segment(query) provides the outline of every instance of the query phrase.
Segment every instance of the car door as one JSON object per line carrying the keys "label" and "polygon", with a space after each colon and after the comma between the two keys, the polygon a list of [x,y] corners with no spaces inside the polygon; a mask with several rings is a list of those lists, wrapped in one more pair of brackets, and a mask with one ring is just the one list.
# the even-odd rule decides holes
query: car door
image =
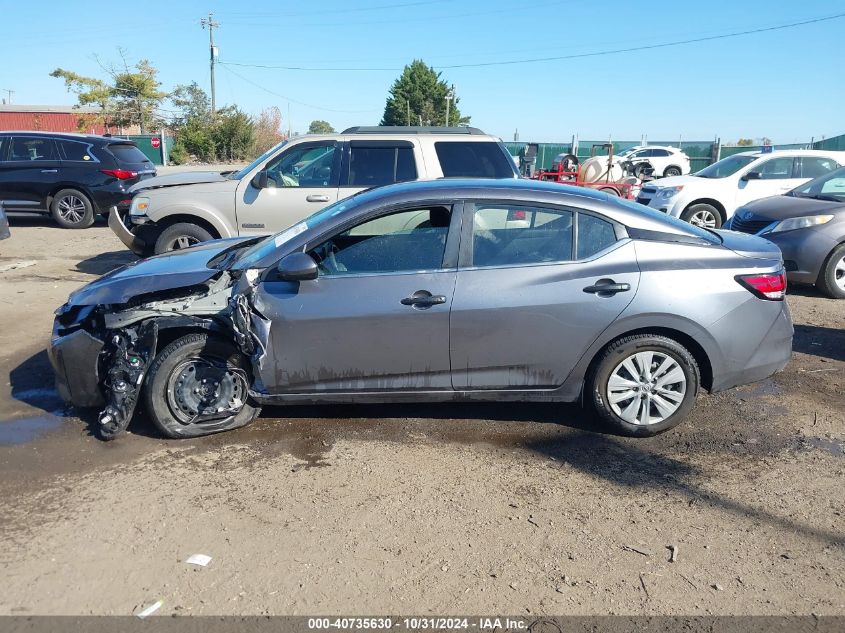
{"label": "car door", "polygon": [[341,153],[341,143],[331,140],[298,143],[284,148],[260,169],[267,173],[266,187],[259,187],[253,174],[242,179],[236,191],[236,216],[239,235],[262,235],[282,230],[337,200]]}
{"label": "car door", "polygon": [[754,200],[771,196],[782,195],[804,181],[794,177],[795,156],[786,156],[775,156],[752,164],[738,181],[736,200],[735,208]]}
{"label": "car door", "polygon": [[631,240],[624,237],[623,229],[601,216],[583,210],[521,203],[491,201],[465,205],[459,269],[452,307],[450,335],[453,385],[456,390],[552,389],[561,385],[594,339],[628,306],[637,290],[640,275]]}
{"label": "car door", "polygon": [[258,286],[258,303],[264,316],[270,320],[270,360],[262,369],[262,379],[270,394],[325,392],[451,391],[449,348],[449,315],[456,278],[457,243],[461,217],[448,206],[438,205],[395,209],[338,230],[333,234],[305,247],[319,265],[318,280],[298,282],[273,281],[271,276]]}
{"label": "car door", "polygon": [[57,180],[60,165],[55,144],[49,137],[18,135],[9,138],[9,147],[6,151],[6,160],[0,163],[0,194],[8,210],[33,210],[46,209],[46,199]]}

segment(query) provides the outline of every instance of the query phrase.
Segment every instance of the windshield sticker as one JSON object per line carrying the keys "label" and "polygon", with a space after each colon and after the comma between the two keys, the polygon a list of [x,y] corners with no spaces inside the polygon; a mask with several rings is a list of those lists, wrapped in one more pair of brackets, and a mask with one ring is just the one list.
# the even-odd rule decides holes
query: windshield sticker
{"label": "windshield sticker", "polygon": [[277,235],[275,238],[275,245],[278,247],[306,230],[308,227],[306,222],[302,222]]}

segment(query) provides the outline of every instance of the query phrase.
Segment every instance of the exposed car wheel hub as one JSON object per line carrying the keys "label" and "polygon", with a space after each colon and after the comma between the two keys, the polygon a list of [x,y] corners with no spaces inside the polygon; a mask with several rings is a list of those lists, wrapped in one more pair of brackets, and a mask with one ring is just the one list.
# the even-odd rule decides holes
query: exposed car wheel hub
{"label": "exposed car wheel hub", "polygon": [[86,210],[84,202],[77,196],[70,195],[64,197],[59,201],[57,206],[58,214],[66,221],[70,223],[78,223],[84,218]]}
{"label": "exposed car wheel hub", "polygon": [[690,219],[690,223],[696,226],[707,228],[716,228],[716,218],[712,211],[706,210],[700,210],[692,215]]}
{"label": "exposed car wheel hub", "polygon": [[172,373],[168,384],[167,395],[170,408],[176,418],[183,422],[192,422],[195,418],[238,409],[243,403],[245,399],[244,381],[239,377],[234,369],[199,359],[191,359],[176,367]]}
{"label": "exposed car wheel hub", "polygon": [[636,353],[626,358],[617,365],[611,373],[607,385],[607,399],[614,413],[627,422],[638,425],[647,425],[660,423],[676,412],[683,402],[686,394],[686,377],[678,362],[669,355],[659,352],[646,351]]}

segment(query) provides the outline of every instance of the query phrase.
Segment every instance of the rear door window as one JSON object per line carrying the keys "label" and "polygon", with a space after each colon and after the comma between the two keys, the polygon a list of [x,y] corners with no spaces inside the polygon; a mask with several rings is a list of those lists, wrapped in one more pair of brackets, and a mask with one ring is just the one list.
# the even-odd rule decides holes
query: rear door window
{"label": "rear door window", "polygon": [[349,163],[347,175],[347,186],[354,187],[375,187],[400,182],[415,180],[418,176],[413,153],[413,148],[409,146],[394,146],[384,145],[374,146],[360,145],[353,142],[350,148]]}
{"label": "rear door window", "polygon": [[514,168],[513,161],[506,154],[497,142],[474,142],[444,141],[435,143],[435,150],[439,160],[444,177],[499,178],[514,178]]}
{"label": "rear door window", "polygon": [[573,211],[510,204],[478,204],[475,210],[473,222],[473,250],[472,265],[477,267],[523,265],[568,261],[572,261],[573,229]]}
{"label": "rear door window", "polygon": [[119,162],[134,164],[146,162],[148,158],[135,144],[111,144],[107,146],[109,150]]}
{"label": "rear door window", "polygon": [[805,156],[797,159],[798,167],[798,177],[803,178],[816,178],[826,174],[840,167],[833,159],[824,157],[809,157]]}
{"label": "rear door window", "polygon": [[64,140],[57,140],[62,159],[68,161],[93,162],[97,161],[91,150],[91,144],[76,141]]}
{"label": "rear door window", "polygon": [[779,157],[766,161],[754,170],[759,172],[762,180],[788,179],[793,177],[793,167],[794,157]]}
{"label": "rear door window", "polygon": [[613,245],[617,240],[614,226],[609,222],[600,218],[584,213],[579,213],[577,223],[577,259],[586,259]]}
{"label": "rear door window", "polygon": [[9,137],[0,137],[0,161],[4,161],[7,160],[7,151],[9,144]]}
{"label": "rear door window", "polygon": [[36,137],[13,137],[11,144],[11,151],[10,160],[15,161],[52,161],[57,159],[56,150],[52,139]]}

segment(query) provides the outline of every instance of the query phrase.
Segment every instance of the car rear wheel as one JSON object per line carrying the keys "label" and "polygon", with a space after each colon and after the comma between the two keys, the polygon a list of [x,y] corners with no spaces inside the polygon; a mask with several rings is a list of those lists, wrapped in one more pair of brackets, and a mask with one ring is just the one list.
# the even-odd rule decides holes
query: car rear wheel
{"label": "car rear wheel", "polygon": [[645,334],[621,338],[609,345],[599,359],[588,383],[591,400],[598,414],[616,431],[629,436],[651,436],[665,431],[682,422],[694,405],[700,382],[700,376],[696,361],[686,348],[668,337]]}
{"label": "car rear wheel", "polygon": [[62,228],[81,229],[90,227],[94,222],[94,212],[92,202],[81,192],[74,189],[63,189],[56,193],[51,203],[50,208],[53,218]]}
{"label": "car rear wheel", "polygon": [[831,298],[840,299],[845,299],[845,244],[840,244],[829,255],[819,275],[817,283],[817,287]]}
{"label": "car rear wheel", "polygon": [[156,427],[166,436],[172,438],[195,437],[246,426],[258,416],[261,410],[250,401],[248,361],[233,344],[203,333],[185,335],[167,345],[156,357],[151,366],[145,384],[144,396],[146,408]]}
{"label": "car rear wheel", "polygon": [[176,223],[162,230],[155,243],[154,253],[158,255],[166,252],[188,248],[201,242],[214,239],[210,232],[203,228],[195,224],[187,223]]}
{"label": "car rear wheel", "polygon": [[682,213],[681,218],[689,223],[703,228],[716,229],[720,228],[722,224],[721,215],[717,208],[707,203],[698,203],[690,206]]}
{"label": "car rear wheel", "polygon": [[664,171],[664,177],[668,177],[679,176],[681,175],[681,169],[676,166],[668,166]]}
{"label": "car rear wheel", "polygon": [[610,195],[618,197],[620,196],[620,193],[618,189],[614,187],[603,187],[598,190]]}

